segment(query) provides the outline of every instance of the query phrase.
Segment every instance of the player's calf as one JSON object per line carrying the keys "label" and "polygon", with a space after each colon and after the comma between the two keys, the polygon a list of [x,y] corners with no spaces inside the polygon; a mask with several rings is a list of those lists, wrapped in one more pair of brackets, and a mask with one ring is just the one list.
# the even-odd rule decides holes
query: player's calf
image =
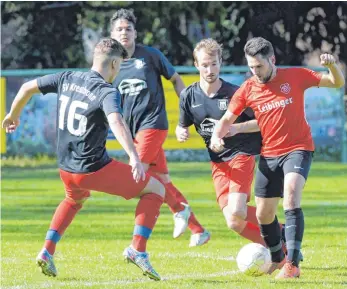
{"label": "player's calf", "polygon": [[245,220],[247,216],[247,195],[242,193],[229,193],[228,196],[228,204],[223,209],[223,213],[227,223],[228,228],[236,232],[237,233],[241,233],[243,230],[246,224]]}
{"label": "player's calf", "polygon": [[156,194],[160,196],[164,199],[165,197],[165,188],[163,184],[155,178],[151,176],[147,184],[141,194],[142,195],[146,193],[152,193]]}

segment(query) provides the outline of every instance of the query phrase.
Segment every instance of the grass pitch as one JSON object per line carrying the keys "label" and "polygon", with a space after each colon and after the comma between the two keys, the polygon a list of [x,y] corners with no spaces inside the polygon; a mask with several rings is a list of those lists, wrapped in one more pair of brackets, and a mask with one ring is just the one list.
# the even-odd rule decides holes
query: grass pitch
{"label": "grass pitch", "polygon": [[[330,163],[314,163],[303,196],[303,207],[306,225],[303,246],[304,261],[301,265],[302,275],[300,279],[281,282],[274,280],[274,276],[248,277],[238,272],[235,260],[238,251],[247,241],[227,229],[223,216],[216,203],[209,163],[169,163],[172,180],[188,199],[198,219],[213,234],[210,242],[202,247],[188,248],[190,234],[189,230],[177,240],[172,239],[173,224],[172,215],[165,204],[162,208],[160,217],[149,242],[148,248],[152,264],[165,281],[155,282],[143,276],[137,267],[123,262],[122,251],[131,241],[136,200],[126,201],[116,197],[97,192],[93,193],[73,222],[58,245],[55,260],[58,271],[58,278],[49,278],[40,273],[35,263],[36,256],[41,248],[53,213],[56,207],[64,197],[63,186],[54,163],[48,159],[30,166],[30,161],[24,167],[20,167],[18,162],[3,161],[1,187],[2,230],[1,241],[1,289],[46,288],[198,288],[347,288],[347,165]],[[283,222],[283,210],[279,207],[279,217]]]}

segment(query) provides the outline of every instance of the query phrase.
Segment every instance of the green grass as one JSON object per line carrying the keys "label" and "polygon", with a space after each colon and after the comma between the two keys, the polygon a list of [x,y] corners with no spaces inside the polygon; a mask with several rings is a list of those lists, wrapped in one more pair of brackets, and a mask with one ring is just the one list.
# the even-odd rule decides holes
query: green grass
{"label": "green grass", "polygon": [[[171,214],[166,206],[162,207],[161,214],[148,246],[152,264],[166,281],[154,282],[141,275],[139,269],[134,266],[123,263],[122,252],[131,239],[136,200],[128,201],[101,193],[94,193],[77,216],[58,245],[55,259],[58,272],[58,278],[48,278],[40,273],[35,264],[35,258],[41,247],[53,213],[57,205],[64,197],[62,184],[54,164],[46,160],[35,168],[28,163],[21,168],[3,163],[1,185],[2,189],[1,288],[190,288],[347,288],[347,165],[328,163],[314,163],[303,196],[303,206],[306,224],[303,251],[305,260],[302,264],[302,275],[301,279],[282,282],[276,282],[273,276],[264,276],[256,278],[248,277],[238,273],[235,258],[240,248],[248,242],[227,229],[222,214],[217,205],[210,175],[210,168],[208,163],[171,163],[170,168],[173,181],[185,194],[198,218],[212,233],[212,238],[207,245],[196,248],[188,248],[190,234],[188,230],[179,240],[172,239],[173,222]],[[283,221],[283,214],[280,208],[279,216]]]}

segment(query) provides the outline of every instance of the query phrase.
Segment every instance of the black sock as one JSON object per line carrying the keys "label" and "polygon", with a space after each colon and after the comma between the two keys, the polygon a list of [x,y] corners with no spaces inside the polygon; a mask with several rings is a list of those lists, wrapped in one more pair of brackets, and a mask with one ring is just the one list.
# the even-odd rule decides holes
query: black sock
{"label": "black sock", "polygon": [[303,238],[304,228],[304,216],[301,208],[297,208],[292,210],[285,210],[286,225],[285,229],[286,243],[288,253],[287,258],[288,262],[292,262],[294,266],[299,266],[299,254],[301,247],[301,243]]}
{"label": "black sock", "polygon": [[267,225],[261,224],[260,225],[261,234],[263,238],[271,253],[272,261],[272,262],[276,262],[278,263],[282,261],[284,257],[284,254],[282,248],[281,236],[281,232],[277,217],[275,215],[275,218],[273,222]]}
{"label": "black sock", "polygon": [[284,244],[285,242],[286,244],[285,230],[285,224],[282,224],[281,234],[281,238]]}

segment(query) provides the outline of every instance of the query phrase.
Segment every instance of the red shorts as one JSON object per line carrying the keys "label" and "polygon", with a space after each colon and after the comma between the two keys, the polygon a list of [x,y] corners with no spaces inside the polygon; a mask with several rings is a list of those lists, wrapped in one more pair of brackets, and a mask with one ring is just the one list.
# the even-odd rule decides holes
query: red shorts
{"label": "red shorts", "polygon": [[165,152],[162,147],[166,139],[168,132],[167,130],[151,129],[144,129],[146,130],[141,130],[136,134],[134,142],[136,149],[141,161],[142,162],[150,165],[149,170],[158,173],[164,174],[168,174],[168,170]]}
{"label": "red shorts", "polygon": [[130,199],[139,195],[149,182],[150,177],[147,173],[144,181],[140,180],[137,184],[133,178],[131,170],[131,166],[114,160],[111,161],[111,162],[99,170],[95,172],[83,174],[66,172],[66,171],[60,169],[60,175],[65,187],[66,196],[75,200],[82,200],[89,197],[91,190],[103,192],[114,195],[120,196],[126,199]]}
{"label": "red shorts", "polygon": [[228,193],[235,192],[247,194],[247,201],[251,200],[250,199],[251,191],[251,186],[253,178],[255,165],[255,157],[247,155],[238,155],[227,162],[217,163],[211,162],[212,170],[212,176],[215,188],[216,193],[217,201],[221,209],[228,205]]}

